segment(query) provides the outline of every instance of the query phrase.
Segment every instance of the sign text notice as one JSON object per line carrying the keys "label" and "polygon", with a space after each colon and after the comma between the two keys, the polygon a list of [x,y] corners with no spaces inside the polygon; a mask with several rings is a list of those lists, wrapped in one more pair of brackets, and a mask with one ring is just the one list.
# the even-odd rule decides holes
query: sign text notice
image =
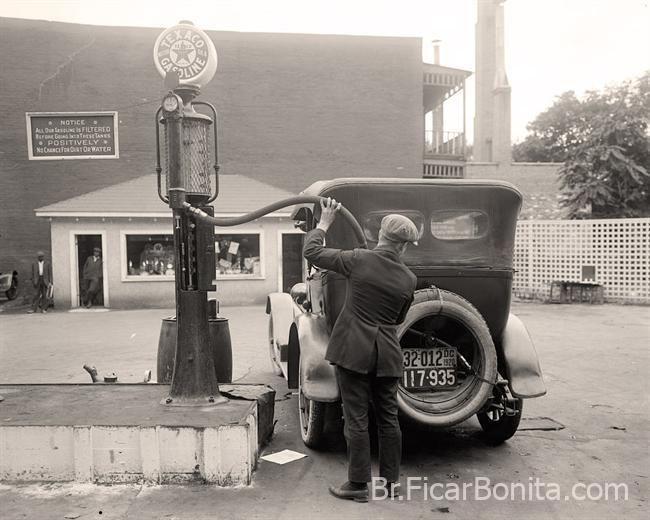
{"label": "sign text notice", "polygon": [[72,112],[68,113],[26,113],[29,160],[37,160],[119,158],[118,125],[117,112]]}

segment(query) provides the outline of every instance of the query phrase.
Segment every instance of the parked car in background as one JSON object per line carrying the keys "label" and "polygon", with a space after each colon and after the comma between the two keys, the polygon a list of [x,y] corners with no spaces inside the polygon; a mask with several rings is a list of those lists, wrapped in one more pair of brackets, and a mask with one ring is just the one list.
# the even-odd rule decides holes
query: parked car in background
{"label": "parked car in background", "polygon": [[8,300],[13,300],[17,297],[18,291],[18,272],[14,270],[12,273],[0,273],[0,293],[4,293]]}
{"label": "parked car in background", "polygon": [[[399,413],[415,422],[435,427],[449,427],[477,415],[488,443],[498,444],[510,438],[517,430],[523,411],[523,400],[544,395],[546,391],[534,345],[523,323],[510,312],[515,230],[522,199],[519,191],[510,184],[498,181],[451,179],[371,179],[355,178],[316,182],[303,193],[331,197],[343,204],[358,220],[369,246],[375,247],[382,218],[391,213],[399,213],[411,219],[420,230],[419,246],[409,245],[403,260],[418,278],[414,302],[398,331],[404,358],[404,369],[398,392]],[[323,441],[328,421],[340,416],[340,397],[333,367],[324,358],[330,333],[345,300],[346,280],[344,276],[308,265],[304,283],[296,284],[290,293],[269,294],[266,311],[269,315],[269,351],[274,371],[286,377],[289,388],[297,388],[302,439],[307,446],[318,447]],[[327,247],[350,249],[359,246],[349,225],[338,218],[327,233]],[[302,206],[294,211],[293,218],[301,229],[308,232],[317,225],[320,207]]]}

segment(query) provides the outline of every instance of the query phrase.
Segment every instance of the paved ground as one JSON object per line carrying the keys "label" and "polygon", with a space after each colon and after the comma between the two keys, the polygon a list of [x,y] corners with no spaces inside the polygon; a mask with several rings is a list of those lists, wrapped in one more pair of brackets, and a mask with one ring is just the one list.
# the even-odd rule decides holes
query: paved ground
{"label": "paved ground", "polygon": [[[444,483],[434,494],[448,493],[445,500],[433,500],[415,492],[409,501],[357,504],[338,501],[327,495],[326,485],[345,479],[345,454],[340,443],[334,443],[327,452],[315,452],[304,448],[298,436],[296,397],[287,391],[284,380],[271,375],[266,354],[266,323],[263,307],[223,308],[223,314],[229,317],[234,354],[234,378],[245,381],[269,383],[277,389],[276,433],[266,453],[288,448],[307,453],[309,457],[283,466],[261,461],[251,488],[219,489],[210,486],[160,487],[53,484],[45,485],[0,485],[0,519],[30,518],[139,519],[340,518],[517,518],[643,518],[647,512],[649,452],[648,376],[650,335],[650,308],[627,306],[561,306],[516,303],[514,311],[524,319],[535,341],[541,358],[549,392],[546,397],[526,402],[525,418],[548,417],[566,426],[560,431],[522,430],[504,446],[490,449],[479,440],[477,423],[471,420],[450,432],[425,432],[406,429],[402,483],[409,477],[426,477],[429,483]],[[147,368],[154,370],[160,321],[172,311],[148,310],[73,313],[57,312],[41,315],[0,313],[0,383],[73,382],[90,381],[81,367],[85,361],[96,365],[100,372],[116,370],[121,382],[139,381]],[[564,499],[576,482],[585,484],[624,483],[628,489],[628,501]],[[453,490],[474,482],[476,477],[490,478],[492,498],[485,500],[469,499],[456,501]],[[514,481],[526,485],[527,500],[497,500]],[[553,500],[556,486],[560,486],[561,500]],[[525,420],[524,427],[538,425],[536,420]]]}

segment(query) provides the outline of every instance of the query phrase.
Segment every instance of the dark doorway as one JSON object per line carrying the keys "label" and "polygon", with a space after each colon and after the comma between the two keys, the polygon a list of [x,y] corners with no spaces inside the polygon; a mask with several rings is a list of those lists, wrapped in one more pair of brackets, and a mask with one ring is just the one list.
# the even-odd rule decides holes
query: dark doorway
{"label": "dark doorway", "polygon": [[303,281],[303,259],[302,255],[303,239],[304,235],[296,233],[284,233],[282,236],[282,292],[289,292],[293,285]]}
{"label": "dark doorway", "polygon": [[[77,260],[78,276],[78,302],[78,306],[82,306],[84,300],[86,288],[86,284],[83,280],[83,270],[85,262],[88,258],[93,256],[93,249],[98,246],[101,250],[102,244],[102,239],[101,235],[76,235]],[[99,306],[104,306],[103,287],[97,294],[94,300],[94,305]],[[104,253],[102,250],[102,258]]]}

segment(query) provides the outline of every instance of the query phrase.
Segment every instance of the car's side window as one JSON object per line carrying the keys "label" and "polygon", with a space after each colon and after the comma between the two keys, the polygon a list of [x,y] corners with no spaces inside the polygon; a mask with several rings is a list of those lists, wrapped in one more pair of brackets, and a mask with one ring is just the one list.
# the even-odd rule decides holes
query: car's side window
{"label": "car's side window", "polygon": [[465,240],[478,239],[484,237],[488,231],[489,223],[488,215],[482,211],[476,210],[441,210],[432,212],[430,220],[430,229],[432,234],[436,239],[443,240]]}

